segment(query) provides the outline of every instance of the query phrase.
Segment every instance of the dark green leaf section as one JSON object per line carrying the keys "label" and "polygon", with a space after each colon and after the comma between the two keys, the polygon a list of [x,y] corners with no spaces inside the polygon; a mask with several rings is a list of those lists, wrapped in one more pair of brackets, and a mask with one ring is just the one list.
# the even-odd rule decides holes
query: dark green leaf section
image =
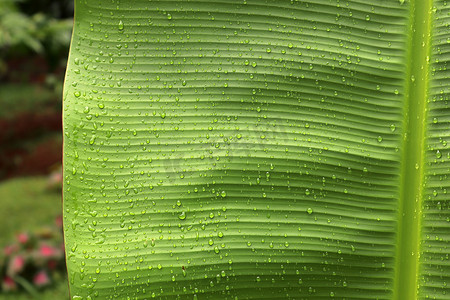
{"label": "dark green leaf section", "polygon": [[[317,298],[390,299],[393,295],[396,259],[403,126],[406,92],[406,50],[408,42],[409,3],[400,1],[274,1],[123,1],[77,0],[75,25],[64,94],[64,221],[69,277],[73,299],[148,299],[152,297],[194,299],[312,299]],[[434,278],[445,264],[439,263],[447,243],[444,233],[448,223],[433,203],[431,214],[425,213],[424,225],[431,231],[438,230],[442,241],[435,244],[425,242],[424,285],[430,295],[436,291]],[[430,149],[434,156],[442,133],[440,125],[448,128],[442,106],[436,107],[436,113],[442,110],[438,123],[430,125]],[[449,167],[431,163],[429,179],[440,190],[436,166],[445,174]],[[434,115],[433,105],[445,105],[435,79],[436,104],[430,104],[430,117]],[[446,74],[435,71],[433,77],[444,81]],[[439,294],[448,278],[441,275]],[[447,39],[441,38],[442,48],[448,47]],[[443,62],[448,53],[443,50]]]}
{"label": "dark green leaf section", "polygon": [[448,193],[450,189],[450,152],[447,144],[450,140],[450,108],[449,104],[450,86],[450,72],[448,68],[450,59],[450,32],[449,28],[450,16],[450,4],[446,1],[438,0],[434,2],[433,28],[431,58],[431,71],[430,92],[428,106],[428,125],[425,173],[426,188],[423,203],[422,239],[420,260],[421,262],[419,280],[421,299],[450,299],[450,263],[449,259],[450,251],[450,197]]}

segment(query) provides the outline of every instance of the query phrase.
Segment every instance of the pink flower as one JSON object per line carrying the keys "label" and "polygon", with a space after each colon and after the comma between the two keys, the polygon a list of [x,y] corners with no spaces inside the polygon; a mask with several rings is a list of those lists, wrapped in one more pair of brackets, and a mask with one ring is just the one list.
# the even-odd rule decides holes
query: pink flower
{"label": "pink flower", "polygon": [[28,234],[26,233],[21,233],[16,236],[18,237],[16,237],[20,244],[24,245],[25,244],[29,241],[30,238]]}
{"label": "pink flower", "polygon": [[16,238],[17,238],[18,242],[23,245],[25,245],[29,240],[29,235],[26,233],[22,233],[18,234]]}
{"label": "pink flower", "polygon": [[39,252],[43,257],[50,257],[54,255],[55,255],[56,252],[54,248],[47,245],[41,245]]}
{"label": "pink flower", "polygon": [[8,274],[12,275],[20,273],[24,268],[25,264],[25,259],[24,257],[20,255],[15,255],[10,262],[8,270],[9,272]]}
{"label": "pink flower", "polygon": [[15,282],[10,277],[6,276],[2,279],[2,287],[3,291],[13,291],[17,290],[17,286]]}
{"label": "pink flower", "polygon": [[43,270],[40,271],[34,275],[33,280],[34,285],[35,285],[38,287],[42,287],[50,284],[50,279],[47,273]]}

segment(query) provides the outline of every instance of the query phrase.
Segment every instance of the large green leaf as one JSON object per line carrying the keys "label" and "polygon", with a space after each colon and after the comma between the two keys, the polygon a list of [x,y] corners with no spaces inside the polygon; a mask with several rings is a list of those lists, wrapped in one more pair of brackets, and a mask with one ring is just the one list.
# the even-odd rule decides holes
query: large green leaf
{"label": "large green leaf", "polygon": [[449,299],[450,270],[449,151],[447,147],[450,131],[448,62],[450,58],[449,5],[444,0],[319,0],[125,1],[77,0],[73,35],[64,94],[64,223],[70,286],[73,299],[138,299],[161,298],[238,299],[315,299],[333,297],[341,299]]}

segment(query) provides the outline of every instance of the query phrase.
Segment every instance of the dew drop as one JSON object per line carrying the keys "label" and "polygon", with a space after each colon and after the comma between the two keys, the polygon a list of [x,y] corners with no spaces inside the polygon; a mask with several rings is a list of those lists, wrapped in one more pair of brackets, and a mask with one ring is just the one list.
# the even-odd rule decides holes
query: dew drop
{"label": "dew drop", "polygon": [[124,24],[122,20],[120,20],[118,25],[118,29],[122,31],[124,28]]}
{"label": "dew drop", "polygon": [[393,132],[397,129],[396,128],[395,124],[391,124],[390,127],[391,132]]}
{"label": "dew drop", "polygon": [[438,159],[442,157],[442,153],[438,150],[436,152],[436,158],[438,158]]}

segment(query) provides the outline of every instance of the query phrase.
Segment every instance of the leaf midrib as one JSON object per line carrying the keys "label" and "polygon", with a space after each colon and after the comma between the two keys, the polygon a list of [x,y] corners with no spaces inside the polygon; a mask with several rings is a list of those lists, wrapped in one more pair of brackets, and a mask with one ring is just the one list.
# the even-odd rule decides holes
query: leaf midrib
{"label": "leaf midrib", "polygon": [[398,241],[396,257],[396,271],[394,285],[394,299],[417,299],[419,259],[422,211],[424,168],[426,121],[426,104],[428,92],[429,64],[431,25],[431,14],[432,0],[411,0],[410,7],[410,14],[409,35],[407,55],[407,69],[405,81],[406,88],[404,120],[403,149],[399,208]]}

